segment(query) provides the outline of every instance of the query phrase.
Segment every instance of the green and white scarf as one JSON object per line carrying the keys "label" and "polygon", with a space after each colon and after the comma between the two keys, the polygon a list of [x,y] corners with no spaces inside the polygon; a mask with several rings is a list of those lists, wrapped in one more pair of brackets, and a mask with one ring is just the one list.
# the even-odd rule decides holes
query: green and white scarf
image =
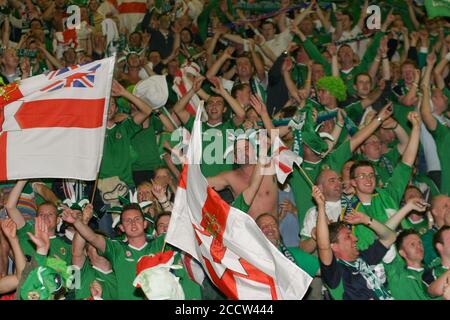
{"label": "green and white scarf", "polygon": [[362,259],[358,257],[355,261],[351,262],[346,261],[338,259],[338,262],[346,266],[352,267],[357,270],[366,281],[368,288],[373,291],[376,297],[380,300],[393,300],[393,298],[388,290],[386,290],[383,284],[385,281],[385,275],[380,272],[377,273],[376,266],[370,266]]}

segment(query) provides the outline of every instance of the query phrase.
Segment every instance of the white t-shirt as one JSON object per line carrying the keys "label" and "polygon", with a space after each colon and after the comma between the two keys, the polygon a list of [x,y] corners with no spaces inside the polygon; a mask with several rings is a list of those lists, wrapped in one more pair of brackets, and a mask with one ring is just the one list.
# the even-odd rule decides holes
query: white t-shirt
{"label": "white t-shirt", "polygon": [[[314,206],[309,209],[306,214],[304,221],[303,227],[301,231],[301,236],[309,237],[310,239],[312,230],[316,226],[318,214],[317,213],[317,207]],[[328,201],[325,202],[325,211],[328,218],[331,222],[337,222],[341,214],[342,209],[341,204],[341,200],[339,200],[334,202]]]}
{"label": "white t-shirt", "polygon": [[[292,33],[290,31],[288,27],[284,32],[275,35],[275,37],[271,40],[269,40],[265,42],[266,46],[270,48],[275,55],[277,57],[281,55],[287,48],[290,41],[292,41],[293,37]],[[264,57],[264,61],[265,65],[270,65],[271,61],[265,56],[262,50],[258,47],[255,49],[262,54],[261,55]]]}

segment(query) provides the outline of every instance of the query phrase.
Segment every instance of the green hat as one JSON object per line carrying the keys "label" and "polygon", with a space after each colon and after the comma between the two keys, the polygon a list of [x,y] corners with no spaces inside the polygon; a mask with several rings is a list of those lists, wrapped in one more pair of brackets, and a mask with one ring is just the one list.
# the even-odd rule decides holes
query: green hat
{"label": "green hat", "polygon": [[315,132],[311,131],[305,131],[303,132],[302,133],[302,139],[304,144],[308,146],[311,150],[318,154],[322,154],[328,150],[328,146],[326,142],[321,139],[319,135]]}
{"label": "green hat", "polygon": [[345,84],[341,78],[340,77],[328,76],[324,76],[317,81],[317,88],[320,89],[324,89],[328,91],[339,101],[344,101],[346,98],[346,91],[347,89]]}
{"label": "green hat", "polygon": [[38,267],[31,272],[28,276],[21,288],[20,292],[20,296],[22,300],[51,300],[53,295],[60,290],[63,285],[63,283],[61,275],[53,269],[44,267]]}

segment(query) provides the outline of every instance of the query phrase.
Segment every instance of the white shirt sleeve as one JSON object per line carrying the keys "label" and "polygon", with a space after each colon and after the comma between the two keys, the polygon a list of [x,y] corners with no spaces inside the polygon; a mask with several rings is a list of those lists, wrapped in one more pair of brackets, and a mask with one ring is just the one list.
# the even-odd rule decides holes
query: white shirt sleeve
{"label": "white shirt sleeve", "polygon": [[313,228],[316,227],[317,217],[317,212],[316,207],[311,207],[307,212],[304,220],[303,227],[300,233],[302,237],[303,236],[311,238],[311,233]]}
{"label": "white shirt sleeve", "polygon": [[225,79],[221,77],[220,79],[224,88],[229,92],[231,93],[232,89],[234,85],[234,82],[230,80]]}

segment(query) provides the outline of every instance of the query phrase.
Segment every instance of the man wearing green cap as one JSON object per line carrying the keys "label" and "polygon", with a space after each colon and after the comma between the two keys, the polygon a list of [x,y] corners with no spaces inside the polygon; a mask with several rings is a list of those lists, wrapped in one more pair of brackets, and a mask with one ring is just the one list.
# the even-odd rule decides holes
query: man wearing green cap
{"label": "man wearing green cap", "polygon": [[[352,157],[352,153],[393,113],[391,108],[388,104],[380,112],[377,118],[372,121],[369,125],[360,130],[353,136],[342,144],[335,150],[325,156],[322,155],[328,148],[327,144],[314,132],[302,132],[303,146],[303,160],[301,167],[308,176],[304,176],[297,167],[295,167],[290,181],[298,211],[299,225],[303,225],[303,220],[308,209],[314,206],[312,198],[304,196],[310,194],[311,186],[311,182],[315,181],[319,173],[323,169],[331,169],[337,172],[341,172],[344,163]],[[325,90],[322,94],[325,99],[330,99],[330,93]]]}
{"label": "man wearing green cap", "polygon": [[[48,229],[50,237],[50,242],[49,255],[52,257],[56,257],[64,261],[70,266],[72,258],[71,254],[72,250],[70,240],[63,236],[56,234],[56,230],[59,220],[57,208],[53,203],[48,202],[44,202],[37,208],[37,217],[42,218]],[[10,193],[6,207],[9,217],[17,224],[17,234],[24,254],[30,256],[35,256],[36,250],[32,242],[29,238],[28,234],[33,232],[33,225],[29,222],[25,222],[24,217],[16,207],[18,199],[23,189],[27,182],[26,180],[19,180]]]}
{"label": "man wearing green cap", "polygon": [[136,271],[136,265],[141,256],[152,254],[151,245],[147,240],[145,230],[147,226],[147,222],[138,204],[130,204],[124,206],[121,216],[121,221],[119,227],[126,237],[125,241],[121,240],[112,240],[95,233],[89,226],[83,223],[82,218],[70,210],[65,210],[62,216],[63,220],[73,225],[79,234],[90,244],[97,249],[98,253],[109,261],[116,276],[117,284],[117,299],[122,300],[143,300],[145,297],[141,290],[136,289],[133,285]]}

